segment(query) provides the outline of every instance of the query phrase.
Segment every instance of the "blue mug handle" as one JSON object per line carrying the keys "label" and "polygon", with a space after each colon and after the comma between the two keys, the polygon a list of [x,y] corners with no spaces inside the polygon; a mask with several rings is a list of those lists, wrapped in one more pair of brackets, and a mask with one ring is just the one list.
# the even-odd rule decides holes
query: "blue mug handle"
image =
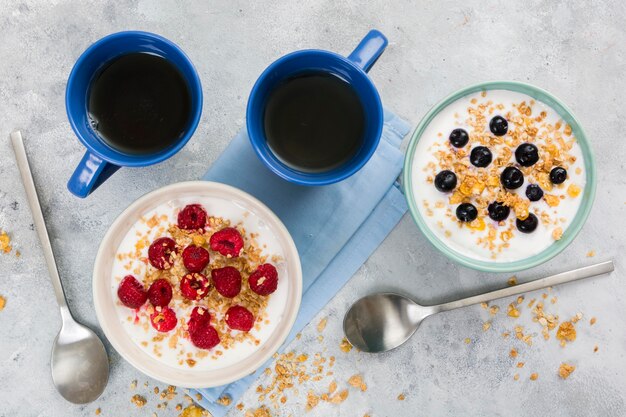
{"label": "blue mug handle", "polygon": [[375,63],[388,45],[388,40],[380,31],[373,29],[364,37],[354,50],[348,57],[349,60],[353,62],[365,72],[367,73]]}
{"label": "blue mug handle", "polygon": [[103,183],[107,179],[121,167],[113,164],[112,164],[87,151],[84,156],[73,173],[67,185],[70,192],[76,196],[82,198],[86,197]]}

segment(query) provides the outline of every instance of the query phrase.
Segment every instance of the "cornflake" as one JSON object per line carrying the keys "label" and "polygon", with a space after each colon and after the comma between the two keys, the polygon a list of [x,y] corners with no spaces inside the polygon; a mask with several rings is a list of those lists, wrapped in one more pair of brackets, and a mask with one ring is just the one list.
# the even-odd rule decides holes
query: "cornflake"
{"label": "cornflake", "polygon": [[12,249],[11,242],[10,238],[4,230],[0,234],[0,252],[2,252],[6,254],[10,253]]}
{"label": "cornflake", "polygon": [[203,409],[193,404],[186,407],[179,416],[180,417],[210,417],[209,413]]}
{"label": "cornflake", "polygon": [[562,363],[559,368],[558,372],[559,376],[563,379],[567,379],[574,371],[575,370],[575,366],[567,364],[568,363]]}
{"label": "cornflake", "polygon": [[322,318],[318,324],[317,327],[317,331],[321,333],[325,328],[327,324],[327,318]]}
{"label": "cornflake", "polygon": [[340,348],[343,352],[347,353],[351,351],[353,347],[345,337],[344,337],[341,342],[340,344]]}
{"label": "cornflake", "polygon": [[367,390],[367,386],[364,382],[361,376],[357,374],[349,378],[348,383],[351,386],[359,389],[364,392]]}
{"label": "cornflake", "polygon": [[576,337],[576,331],[574,325],[570,322],[566,321],[561,323],[557,331],[556,337],[561,341],[561,345],[564,346],[566,341],[571,342],[575,341]]}
{"label": "cornflake", "polygon": [[133,403],[136,407],[140,408],[144,406],[147,402],[147,400],[142,396],[138,394],[135,394],[131,399],[131,403]]}

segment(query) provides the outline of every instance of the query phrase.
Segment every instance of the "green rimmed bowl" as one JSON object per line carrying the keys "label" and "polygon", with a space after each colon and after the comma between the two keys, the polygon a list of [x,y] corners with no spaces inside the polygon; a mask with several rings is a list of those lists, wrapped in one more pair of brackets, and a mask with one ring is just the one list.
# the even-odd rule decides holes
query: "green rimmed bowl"
{"label": "green rimmed bowl", "polygon": [[[542,264],[557,255],[569,245],[581,230],[591,210],[596,190],[596,170],[593,153],[584,131],[570,109],[558,99],[546,91],[529,84],[512,81],[492,81],[477,84],[464,88],[446,97],[432,108],[424,117],[416,128],[410,140],[404,162],[403,179],[403,187],[411,214],[418,227],[431,243],[446,256],[459,264],[478,270],[488,272],[514,272],[530,268]],[[507,90],[525,94],[553,108],[571,128],[583,153],[586,181],[580,207],[571,223],[564,232],[562,238],[554,243],[538,254],[520,260],[509,262],[490,262],[469,257],[449,247],[447,243],[434,234],[423,218],[417,205],[419,190],[414,187],[412,180],[412,171],[413,161],[419,140],[431,122],[441,111],[452,103],[461,98],[474,93],[489,90]]]}

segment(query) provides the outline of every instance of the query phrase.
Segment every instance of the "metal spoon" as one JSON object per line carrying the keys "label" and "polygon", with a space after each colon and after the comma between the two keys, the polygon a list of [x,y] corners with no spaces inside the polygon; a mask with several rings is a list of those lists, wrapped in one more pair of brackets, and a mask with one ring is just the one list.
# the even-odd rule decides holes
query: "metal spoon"
{"label": "metal spoon", "polygon": [[68,307],[51,246],[20,132],[11,133],[12,144],[38,235],[40,239],[51,280],[62,317],[62,327],[53,345],[51,360],[52,379],[57,389],[64,398],[72,403],[81,404],[92,402],[100,396],[107,384],[109,372],[109,363],[107,353],[101,341],[93,331],[75,321]]}
{"label": "metal spoon", "polygon": [[534,281],[451,302],[432,306],[422,306],[402,295],[391,293],[381,293],[369,295],[358,300],[350,308],[344,318],[343,327],[346,337],[351,344],[362,351],[375,353],[388,351],[401,345],[411,337],[425,318],[436,313],[512,296],[610,272],[614,270],[614,265],[612,261],[608,261],[565,272]]}

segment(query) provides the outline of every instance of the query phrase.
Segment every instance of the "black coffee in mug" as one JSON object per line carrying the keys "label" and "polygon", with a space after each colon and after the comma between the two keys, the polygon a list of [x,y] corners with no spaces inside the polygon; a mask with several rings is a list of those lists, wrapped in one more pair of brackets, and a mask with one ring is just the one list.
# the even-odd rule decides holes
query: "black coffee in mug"
{"label": "black coffee in mug", "polygon": [[296,170],[306,172],[321,172],[330,170],[343,164],[352,158],[358,151],[364,139],[365,125],[364,109],[357,94],[347,81],[333,74],[312,72],[291,77],[277,86],[270,94],[265,107],[264,120],[264,130],[268,145],[275,156],[285,164]]}
{"label": "black coffee in mug", "polygon": [[147,53],[130,53],[115,59],[111,62],[94,77],[89,90],[88,113],[93,128],[104,142],[116,150],[129,154],[150,154],[158,152],[177,142],[184,133],[190,120],[192,107],[190,90],[178,68],[163,57]]}

